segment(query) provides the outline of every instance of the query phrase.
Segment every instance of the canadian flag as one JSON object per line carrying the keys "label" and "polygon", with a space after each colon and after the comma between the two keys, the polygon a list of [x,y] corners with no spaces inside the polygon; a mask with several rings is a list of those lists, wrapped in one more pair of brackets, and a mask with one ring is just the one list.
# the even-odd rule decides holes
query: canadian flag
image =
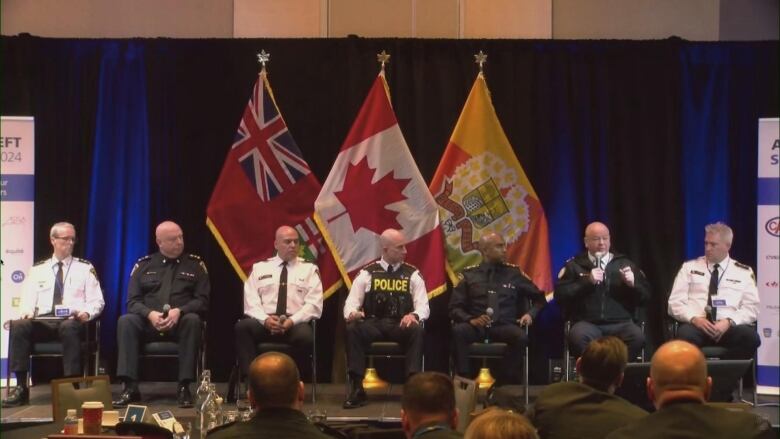
{"label": "canadian flag", "polygon": [[351,281],[361,268],[382,255],[378,237],[385,229],[394,228],[403,232],[407,240],[407,262],[417,267],[423,276],[430,298],[442,292],[446,288],[445,257],[442,232],[439,223],[437,205],[418,169],[405,141],[391,106],[384,74],[380,72],[369,92],[315,203],[315,220],[334,256],[347,286],[351,287]]}

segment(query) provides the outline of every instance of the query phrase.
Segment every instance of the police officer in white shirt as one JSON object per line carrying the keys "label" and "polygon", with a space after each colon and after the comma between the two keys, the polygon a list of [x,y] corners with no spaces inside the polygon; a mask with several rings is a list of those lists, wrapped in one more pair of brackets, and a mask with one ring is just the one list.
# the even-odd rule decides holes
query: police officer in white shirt
{"label": "police officer in white shirt", "polygon": [[394,229],[387,229],[379,236],[383,254],[380,259],[363,267],[353,282],[343,308],[343,314],[347,323],[346,332],[347,367],[351,385],[350,393],[342,407],[350,409],[366,405],[367,399],[362,383],[365,371],[365,350],[373,341],[388,340],[402,343],[406,347],[405,370],[407,377],[421,370],[424,332],[420,322],[428,318],[430,311],[425,283],[417,268],[404,262],[406,255],[406,239],[403,233]]}
{"label": "police officer in white shirt", "polygon": [[676,338],[685,340],[700,347],[714,345],[725,347],[729,351],[724,358],[735,359],[750,359],[760,344],[760,338],[751,324],[756,322],[759,304],[759,297],[752,268],[728,257],[733,238],[733,230],[725,224],[719,222],[705,226],[705,256],[684,263],[677,275],[669,297],[668,314],[680,323]]}
{"label": "police officer in white shirt", "polygon": [[[36,263],[30,270],[23,287],[20,308],[20,318],[10,322],[10,339],[9,366],[16,376],[17,386],[9,390],[7,398],[1,402],[3,407],[14,407],[29,403],[29,391],[26,384],[32,343],[59,339],[63,346],[63,370],[65,376],[79,376],[82,372],[81,341],[85,323],[98,317],[104,306],[103,294],[94,268],[89,261],[71,256],[76,240],[74,225],[64,222],[53,224],[50,233],[50,241],[53,248],[53,257]],[[37,320],[36,317],[53,317],[62,316],[62,320]]]}
{"label": "police officer in white shirt", "polygon": [[296,357],[301,358],[311,352],[313,337],[311,325],[305,323],[321,317],[323,302],[323,289],[318,269],[316,265],[299,257],[299,237],[297,231],[289,226],[281,226],[276,230],[274,245],[277,255],[266,260],[255,263],[249,276],[244,283],[244,313],[247,318],[239,320],[235,326],[237,350],[241,371],[244,376],[248,375],[249,366],[258,354],[257,345],[265,341],[283,342],[291,345]]}

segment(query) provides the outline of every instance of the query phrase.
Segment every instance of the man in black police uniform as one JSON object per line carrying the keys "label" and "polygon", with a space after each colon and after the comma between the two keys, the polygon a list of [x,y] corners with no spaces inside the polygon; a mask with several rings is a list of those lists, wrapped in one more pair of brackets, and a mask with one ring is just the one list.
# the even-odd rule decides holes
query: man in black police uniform
{"label": "man in black police uniform", "polygon": [[366,405],[366,395],[362,384],[365,368],[365,351],[374,340],[391,340],[406,344],[406,376],[421,371],[424,330],[419,323],[428,317],[430,313],[425,283],[417,269],[411,265],[403,262],[406,256],[405,237],[400,231],[387,228],[380,237],[382,255],[381,259],[368,265],[361,270],[353,283],[344,305],[344,316],[347,322],[346,335],[347,366],[351,384],[351,393],[343,405],[347,409]]}
{"label": "man in black police uniform", "polygon": [[[460,274],[461,279],[452,294],[449,306],[449,313],[453,323],[453,338],[456,368],[459,375],[471,377],[468,350],[470,344],[487,339],[507,344],[500,370],[497,374],[496,386],[516,382],[518,367],[522,362],[523,350],[528,341],[521,326],[531,325],[537,313],[545,303],[544,295],[518,267],[506,262],[506,244],[503,238],[496,233],[487,233],[480,238],[479,249],[483,259],[481,264],[466,268]],[[534,303],[534,307],[528,310],[528,298]]]}
{"label": "man in black police uniform", "polygon": [[618,337],[627,345],[629,353],[629,362],[637,358],[644,343],[644,333],[632,320],[636,309],[651,296],[651,287],[643,272],[625,255],[610,252],[610,237],[609,230],[603,223],[595,222],[586,226],[584,241],[587,251],[568,260],[559,275],[559,280],[555,288],[554,297],[564,308],[568,318],[574,321],[569,334],[569,342],[573,356],[579,357],[589,342],[602,336],[611,335]]}
{"label": "man in black police uniform", "polygon": [[156,227],[156,241],[160,252],[140,258],[133,268],[128,289],[127,313],[119,318],[117,333],[119,349],[117,371],[117,376],[124,381],[124,390],[113,405],[117,407],[125,407],[128,403],[141,400],[138,388],[138,362],[141,343],[153,341],[177,340],[179,345],[178,400],[179,407],[192,407],[192,400],[189,385],[195,378],[196,355],[201,344],[202,321],[208,309],[210,286],[207,270],[199,256],[183,253],[184,243],[182,229],[172,221],[165,221]]}

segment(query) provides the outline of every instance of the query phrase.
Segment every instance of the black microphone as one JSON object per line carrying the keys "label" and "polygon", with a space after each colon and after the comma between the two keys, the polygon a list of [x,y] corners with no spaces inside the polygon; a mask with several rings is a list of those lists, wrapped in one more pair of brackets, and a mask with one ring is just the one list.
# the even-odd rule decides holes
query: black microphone
{"label": "black microphone", "polygon": [[171,308],[169,304],[165,304],[163,307],[163,311],[162,318],[164,318],[164,319],[168,317],[168,314]]}

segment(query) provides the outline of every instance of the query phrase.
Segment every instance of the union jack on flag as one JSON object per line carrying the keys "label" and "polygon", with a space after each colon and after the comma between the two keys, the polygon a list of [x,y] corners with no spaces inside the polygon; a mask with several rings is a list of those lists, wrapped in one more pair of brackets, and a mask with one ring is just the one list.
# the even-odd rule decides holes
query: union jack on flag
{"label": "union jack on flag", "polygon": [[267,80],[263,79],[255,84],[253,92],[239,125],[232,148],[236,151],[239,164],[262,201],[269,201],[282,193],[311,172],[274,102],[267,86]]}

